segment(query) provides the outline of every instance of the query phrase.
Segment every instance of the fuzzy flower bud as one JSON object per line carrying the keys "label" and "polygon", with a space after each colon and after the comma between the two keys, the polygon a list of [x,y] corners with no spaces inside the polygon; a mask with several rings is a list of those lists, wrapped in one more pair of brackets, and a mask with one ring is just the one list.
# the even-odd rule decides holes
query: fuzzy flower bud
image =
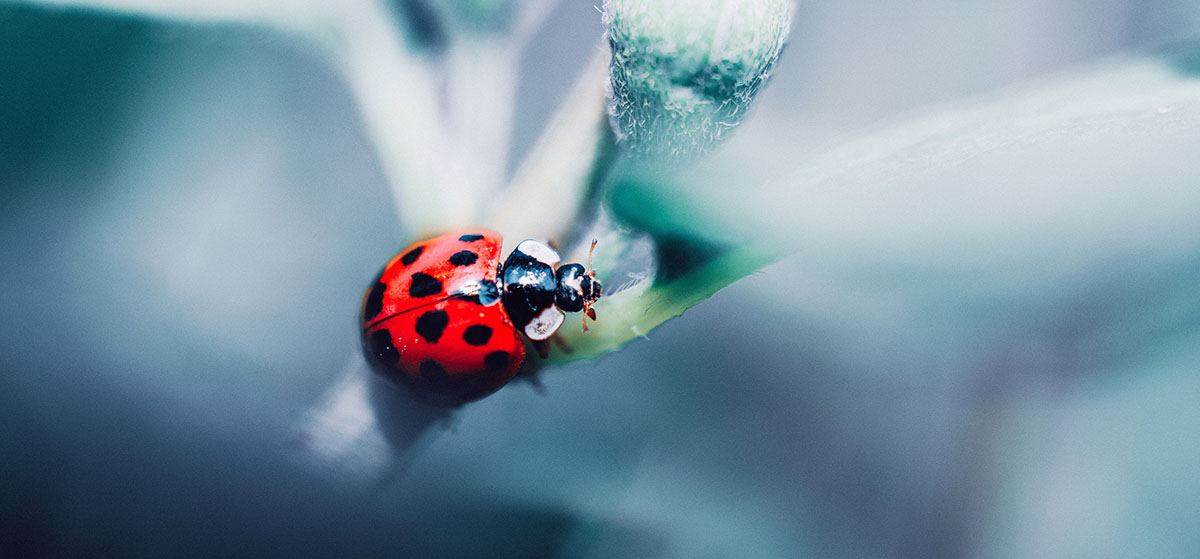
{"label": "fuzzy flower bud", "polygon": [[620,143],[632,153],[672,159],[688,159],[714,148],[742,121],[755,94],[768,78],[786,40],[792,13],[792,0],[604,0],[604,12],[611,49],[609,114]]}

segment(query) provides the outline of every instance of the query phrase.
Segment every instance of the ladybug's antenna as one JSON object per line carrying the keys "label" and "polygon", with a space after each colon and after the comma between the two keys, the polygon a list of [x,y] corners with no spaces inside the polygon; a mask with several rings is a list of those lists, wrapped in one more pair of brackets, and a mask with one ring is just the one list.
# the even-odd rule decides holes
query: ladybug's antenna
{"label": "ladybug's antenna", "polygon": [[[591,293],[584,293],[584,305],[582,317],[583,330],[586,334],[589,330],[586,320],[590,317],[593,321],[596,320],[596,312],[591,308],[592,300],[587,296]],[[595,277],[595,272],[592,266],[593,255],[598,241],[597,239],[593,239],[589,250],[588,263],[586,275],[594,279]]]}

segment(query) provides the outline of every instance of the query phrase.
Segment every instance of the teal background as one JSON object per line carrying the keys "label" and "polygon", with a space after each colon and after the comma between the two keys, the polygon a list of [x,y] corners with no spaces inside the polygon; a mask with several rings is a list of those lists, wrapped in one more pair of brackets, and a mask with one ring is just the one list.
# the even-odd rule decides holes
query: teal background
{"label": "teal background", "polygon": [[[544,557],[1188,557],[1199,548],[1200,378],[1197,374],[1194,231],[1155,230],[1177,249],[1143,260],[1096,245],[1076,262],[1048,259],[1045,264],[1077,272],[1078,290],[1022,276],[1005,296],[974,297],[949,258],[916,274],[883,248],[854,253],[878,264],[854,275],[819,250],[803,251],[736,284],[616,354],[546,372],[543,393],[521,383],[462,411],[423,446],[404,450],[406,469],[369,489],[350,488],[296,459],[294,426],[323,396],[357,346],[353,317],[364,284],[401,242],[383,176],[346,88],[324,60],[302,42],[248,26],[208,26],[0,3],[0,446],[0,556],[330,555]],[[1063,68],[1200,34],[1200,10],[1191,2],[946,2],[919,5],[805,2],[798,10],[792,42],[747,126],[709,165],[734,165],[745,152],[782,154],[746,172],[747,182],[787,175],[804,155],[912,111],[938,115],[939,103],[1044,78]],[[524,58],[515,144],[526,151],[595,44],[603,29],[593,5],[561,3]],[[789,207],[804,198],[761,199],[748,189],[748,204]],[[999,248],[1019,255],[1037,250],[1036,238]]]}

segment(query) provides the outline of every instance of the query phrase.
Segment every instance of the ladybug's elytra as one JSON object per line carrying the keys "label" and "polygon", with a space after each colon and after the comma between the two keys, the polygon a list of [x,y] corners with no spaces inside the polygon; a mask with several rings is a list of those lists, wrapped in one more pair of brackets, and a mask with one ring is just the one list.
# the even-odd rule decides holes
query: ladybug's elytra
{"label": "ladybug's elytra", "polygon": [[392,383],[408,386],[429,401],[452,406],[487,396],[511,380],[523,364],[526,353],[522,334],[541,348],[565,320],[565,312],[581,312],[595,320],[591,305],[601,296],[601,283],[579,263],[558,266],[559,254],[546,244],[533,240],[523,240],[500,266],[501,236],[487,231],[458,231],[414,243],[388,261],[376,282],[365,292],[362,309],[362,339],[365,355],[374,369]]}

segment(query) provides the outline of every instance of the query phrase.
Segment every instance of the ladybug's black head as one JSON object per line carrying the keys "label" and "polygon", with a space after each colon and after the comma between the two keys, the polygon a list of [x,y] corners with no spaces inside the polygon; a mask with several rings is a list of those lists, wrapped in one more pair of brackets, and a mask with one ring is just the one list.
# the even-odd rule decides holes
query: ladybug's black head
{"label": "ladybug's black head", "polygon": [[[564,312],[584,312],[587,318],[596,319],[596,314],[591,306],[601,297],[602,289],[601,283],[594,277],[594,271],[587,270],[580,264],[574,263],[559,267],[556,273],[555,305]],[[587,327],[585,318],[583,325],[586,333]]]}
{"label": "ladybug's black head", "polygon": [[602,291],[602,285],[591,273],[584,275],[580,283],[582,295],[586,305],[589,306],[597,301],[601,297]]}
{"label": "ladybug's black head", "polygon": [[579,312],[596,300],[599,296],[598,292],[599,284],[586,274],[584,267],[576,262],[559,267],[556,273],[557,286],[555,296],[555,305],[564,312]]}

